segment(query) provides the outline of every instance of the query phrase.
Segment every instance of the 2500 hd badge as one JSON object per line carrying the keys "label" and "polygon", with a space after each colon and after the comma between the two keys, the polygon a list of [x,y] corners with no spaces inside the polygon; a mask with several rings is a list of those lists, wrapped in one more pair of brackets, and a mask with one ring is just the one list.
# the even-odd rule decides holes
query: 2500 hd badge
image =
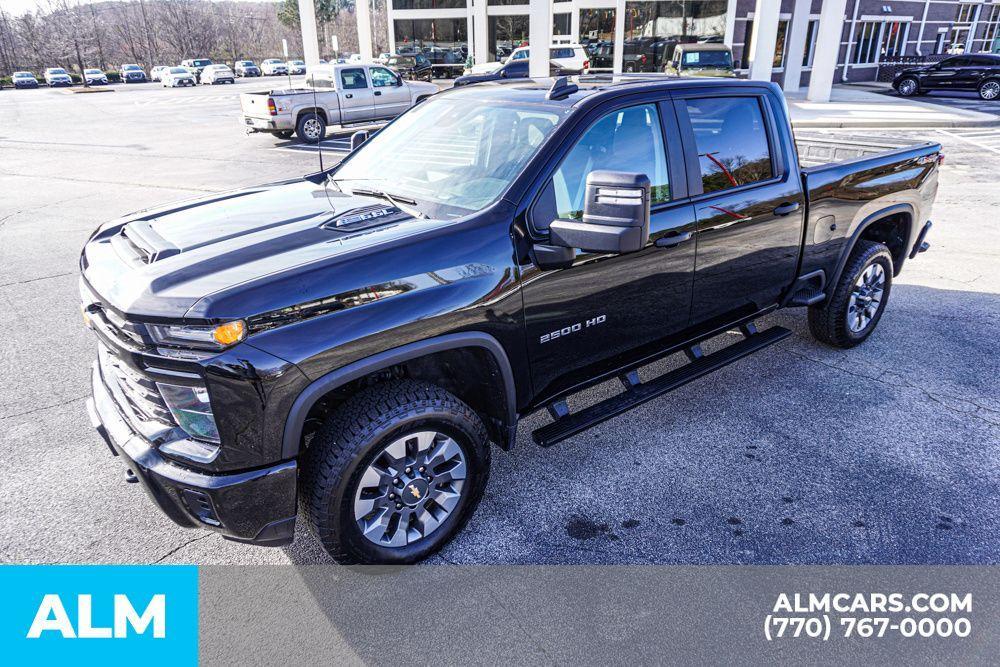
{"label": "2500 hd badge", "polygon": [[602,315],[582,322],[576,323],[567,327],[541,335],[539,341],[541,345],[556,339],[564,337],[587,328],[601,324],[606,321],[606,315]]}

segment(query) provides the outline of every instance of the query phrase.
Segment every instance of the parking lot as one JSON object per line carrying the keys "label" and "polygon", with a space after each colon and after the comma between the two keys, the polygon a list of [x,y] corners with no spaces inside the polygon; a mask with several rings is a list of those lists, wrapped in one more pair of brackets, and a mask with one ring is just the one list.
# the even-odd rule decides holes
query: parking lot
{"label": "parking lot", "polygon": [[[537,414],[523,423],[513,452],[497,452],[486,497],[465,531],[434,560],[467,563],[997,563],[1000,559],[1000,273],[1000,129],[820,132],[850,140],[940,141],[947,155],[933,216],[932,250],[906,265],[877,333],[864,345],[846,352],[813,342],[801,310],[783,311],[761,323],[784,325],[795,333],[786,341],[547,450],[534,446],[528,434],[548,417]],[[155,509],[91,429],[85,408],[95,341],[81,323],[77,305],[77,256],[85,240],[98,223],[135,210],[209,192],[295,177],[317,169],[316,150],[263,135],[244,135],[237,93],[282,84],[276,79],[255,79],[228,86],[166,89],[154,84],[113,87],[113,92],[88,94],[46,89],[0,92],[0,373],[0,556],[3,562],[67,562],[318,563],[329,559],[300,523],[295,544],[278,550],[227,543],[214,533],[179,529]],[[327,142],[327,161],[343,154],[344,142]]]}

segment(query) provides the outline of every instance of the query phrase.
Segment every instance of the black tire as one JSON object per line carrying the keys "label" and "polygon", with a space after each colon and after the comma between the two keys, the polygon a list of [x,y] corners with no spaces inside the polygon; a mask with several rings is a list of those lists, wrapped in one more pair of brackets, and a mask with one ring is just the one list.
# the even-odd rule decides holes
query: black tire
{"label": "black tire", "polygon": [[[338,407],[314,436],[302,460],[300,476],[300,502],[310,528],[330,555],[340,564],[409,564],[425,558],[438,550],[462,529],[478,505],[488,479],[491,454],[488,438],[481,419],[469,406],[445,390],[425,382],[403,380],[377,385],[363,390]],[[354,499],[361,479],[368,467],[390,442],[428,428],[447,435],[461,447],[466,463],[466,476],[461,497],[451,513],[429,534],[410,544],[396,547],[381,546],[365,537],[354,516]]]}
{"label": "black tire", "polygon": [[286,140],[291,138],[294,134],[294,130],[284,130],[275,133],[277,137],[281,138]]}
{"label": "black tire", "polygon": [[[311,144],[318,144],[325,136],[327,127],[323,117],[315,113],[305,113],[300,115],[296,124],[296,134],[301,141]],[[313,132],[310,128],[316,126],[311,123],[316,122],[319,128],[318,132]]]}
{"label": "black tire", "polygon": [[[811,333],[819,341],[833,346],[847,349],[858,345],[866,340],[877,326],[889,300],[893,274],[893,261],[890,251],[884,244],[872,241],[859,240],[846,264],[830,299],[822,305],[809,307],[808,322]],[[884,276],[884,287],[878,304],[868,323],[858,331],[852,330],[848,323],[848,316],[851,303],[851,297],[856,283],[864,272],[874,264],[880,265]]]}
{"label": "black tire", "polygon": [[1000,80],[996,79],[990,79],[981,83],[978,88],[978,93],[981,99],[988,101],[995,101],[1000,99]]}

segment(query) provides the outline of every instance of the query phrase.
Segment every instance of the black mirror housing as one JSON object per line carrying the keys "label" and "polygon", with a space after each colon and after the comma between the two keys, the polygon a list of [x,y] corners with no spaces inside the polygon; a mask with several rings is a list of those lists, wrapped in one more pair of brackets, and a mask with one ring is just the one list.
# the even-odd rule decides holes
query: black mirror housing
{"label": "black mirror housing", "polygon": [[559,219],[552,222],[549,228],[551,245],[575,248],[590,252],[603,252],[621,254],[636,252],[645,247],[649,238],[651,185],[645,174],[610,171],[593,171],[587,177],[583,215],[580,221]]}
{"label": "black mirror housing", "polygon": [[351,152],[357,150],[369,137],[369,132],[365,130],[361,130],[351,134],[350,147]]}

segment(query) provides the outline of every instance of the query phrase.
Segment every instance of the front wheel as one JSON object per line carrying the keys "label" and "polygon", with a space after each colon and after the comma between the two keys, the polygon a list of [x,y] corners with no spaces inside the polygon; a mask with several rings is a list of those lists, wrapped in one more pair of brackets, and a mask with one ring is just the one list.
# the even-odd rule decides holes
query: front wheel
{"label": "front wheel", "polygon": [[1000,95],[1000,80],[989,80],[982,83],[979,87],[978,92],[981,99],[989,101],[996,100]]}
{"label": "front wheel", "polygon": [[300,116],[296,125],[296,134],[300,140],[312,144],[317,144],[325,137],[326,129],[326,124],[322,117],[315,113],[305,113]]}
{"label": "front wheel", "polygon": [[900,81],[897,86],[897,90],[900,95],[904,97],[910,97],[916,95],[920,92],[918,80],[908,76]]}
{"label": "front wheel", "polygon": [[481,419],[469,406],[445,390],[425,382],[403,380],[374,386],[360,391],[334,411],[312,439],[302,461],[301,502],[311,530],[334,559],[343,564],[403,564],[416,562],[437,551],[461,530],[477,506],[487,482],[490,462],[489,442]]}
{"label": "front wheel", "polygon": [[884,244],[872,241],[860,240],[851,255],[827,303],[809,308],[808,321],[811,333],[817,340],[840,348],[851,348],[865,341],[875,329],[885,309],[891,290],[893,270],[893,261],[889,250]]}

